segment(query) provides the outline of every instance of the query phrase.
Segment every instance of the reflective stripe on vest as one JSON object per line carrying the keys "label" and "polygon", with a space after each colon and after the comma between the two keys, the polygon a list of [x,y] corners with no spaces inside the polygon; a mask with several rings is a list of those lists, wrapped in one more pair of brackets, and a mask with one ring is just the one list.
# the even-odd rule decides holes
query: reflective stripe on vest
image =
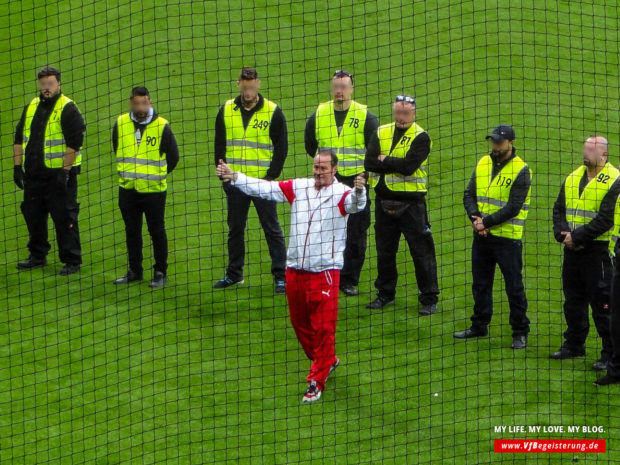
{"label": "reflective stripe on vest", "polygon": [[117,121],[118,137],[118,146],[116,154],[117,169],[119,177],[119,185],[125,189],[134,189],[138,192],[143,193],[161,192],[166,190],[167,164],[165,155],[160,154],[160,148],[163,131],[168,121],[163,118],[158,117],[145,126],[138,146],[135,134],[136,130],[134,123],[131,119],[129,113],[120,116]]}
{"label": "reflective stripe on vest", "polygon": [[[524,168],[529,170],[531,177],[531,170],[520,157],[515,156],[492,178],[493,163],[490,155],[485,155],[477,164],[475,173],[476,185],[476,190],[478,209],[483,217],[491,215],[508,204],[511,188],[514,181]],[[523,231],[529,208],[531,185],[524,203],[517,216],[502,223],[489,228],[489,232],[493,235],[513,239],[522,239]]]}
{"label": "reflective stripe on vest", "polygon": [[254,113],[246,128],[244,126],[240,108],[235,104],[234,100],[228,100],[224,106],[224,120],[226,131],[226,162],[233,171],[239,171],[249,176],[262,178],[266,175],[272,159],[274,148],[269,134],[272,116],[278,105],[264,98],[263,106]]}
{"label": "reflective stripe on vest", "polygon": [[[128,171],[119,171],[119,176],[122,178],[142,180],[159,181],[165,180],[166,175],[162,175],[141,173]],[[125,187],[126,179],[122,179],[124,180],[120,183]],[[143,192],[137,189],[135,189],[139,192]],[[160,191],[154,191],[155,193]],[[153,192],[153,191],[147,191],[148,192]]]}
{"label": "reflective stripe on vest", "polygon": [[[398,158],[405,158],[414,139],[420,134],[424,132],[423,128],[414,122],[410,128],[403,134],[392,150],[392,144],[395,128],[395,123],[389,123],[378,128],[378,135],[381,154]],[[427,192],[427,183],[428,183],[426,170],[427,158],[416,171],[410,176],[405,176],[398,173],[392,173],[383,175],[386,187],[391,191],[400,192]]]}
{"label": "reflective stripe on vest", "polygon": [[[62,131],[61,120],[62,111],[67,104],[73,101],[62,94],[58,98],[51,112],[45,128],[43,147],[44,161],[44,165],[48,168],[54,169],[63,167],[63,159],[67,149]],[[31,127],[34,116],[41,99],[37,97],[32,100],[27,108],[24,120],[22,144],[24,160],[25,160],[26,147],[30,139]],[[73,166],[80,166],[82,158],[81,151],[78,151]]]}
{"label": "reflective stripe on vest", "polygon": [[[571,231],[581,226],[588,224],[591,220],[597,216],[603,199],[620,173],[616,168],[607,162],[594,179],[590,180],[580,194],[579,191],[579,185],[588,167],[583,165],[576,169],[567,177],[564,187],[566,214],[566,219],[570,227]],[[612,228],[595,239],[607,241],[611,240],[612,232]]]}
{"label": "reflective stripe on vest", "polygon": [[[507,205],[508,203],[507,201],[495,199],[484,196],[479,196],[478,198],[477,196],[478,202],[479,202],[491,204],[495,206],[497,206],[501,208]],[[523,210],[527,210],[529,209],[529,205],[525,204],[522,207]]]}
{"label": "reflective stripe on vest", "polygon": [[354,176],[364,171],[365,145],[364,131],[367,115],[367,107],[352,100],[339,134],[336,124],[333,100],[319,105],[315,114],[315,133],[318,144],[318,153],[322,150],[333,150],[338,157],[338,173],[343,176]]}

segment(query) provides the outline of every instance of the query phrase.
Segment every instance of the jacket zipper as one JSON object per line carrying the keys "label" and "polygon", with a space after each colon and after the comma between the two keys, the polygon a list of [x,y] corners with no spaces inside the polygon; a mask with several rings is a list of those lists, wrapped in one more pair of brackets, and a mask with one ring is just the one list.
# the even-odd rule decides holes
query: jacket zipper
{"label": "jacket zipper", "polygon": [[[307,231],[305,238],[303,251],[302,258],[301,268],[303,269],[305,260],[305,255],[308,238],[314,212],[312,212],[310,216]],[[310,203],[308,187],[306,187],[306,197],[308,205],[308,211],[310,211]]]}
{"label": "jacket zipper", "polygon": [[[305,260],[305,254],[310,231],[313,217],[317,210],[321,207],[322,203],[328,200],[333,197],[333,195],[324,200],[319,199],[319,206],[314,210],[312,212],[309,219],[308,226],[305,238],[302,259],[301,268],[303,269],[304,264]],[[311,206],[309,197],[308,192],[308,187],[306,187],[306,198],[308,202],[308,212]],[[319,198],[320,196],[320,189],[319,191]],[[332,256],[333,254],[333,248],[332,250]]]}

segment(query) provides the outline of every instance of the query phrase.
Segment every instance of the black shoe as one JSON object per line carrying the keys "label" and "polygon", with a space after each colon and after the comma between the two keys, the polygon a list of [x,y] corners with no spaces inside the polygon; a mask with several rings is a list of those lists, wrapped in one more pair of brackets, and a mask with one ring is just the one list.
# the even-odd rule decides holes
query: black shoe
{"label": "black shoe", "polygon": [[27,259],[17,263],[17,269],[23,270],[35,268],[45,266],[47,263],[46,258],[36,258],[30,255]]}
{"label": "black shoe", "polygon": [[486,328],[482,329],[471,327],[461,332],[453,333],[453,337],[457,339],[466,339],[487,336],[488,332]]}
{"label": "black shoe", "polygon": [[127,271],[127,273],[122,277],[118,278],[113,281],[115,285],[126,284],[136,281],[140,281],[144,278],[143,277],[141,273],[137,273],[133,271],[131,269]]}
{"label": "black shoe", "polygon": [[519,336],[515,336],[513,337],[513,341],[511,345],[511,348],[516,350],[517,349],[525,349],[527,346],[527,337],[526,335],[523,335]]}
{"label": "black shoe", "polygon": [[79,271],[80,269],[80,265],[78,264],[65,264],[61,270],[59,274],[63,276],[67,276],[75,273]]}
{"label": "black shoe", "polygon": [[425,304],[421,310],[419,310],[419,315],[422,316],[426,316],[434,314],[436,312],[437,306],[436,304],[427,304],[426,306]]}
{"label": "black shoe", "polygon": [[213,286],[214,289],[223,289],[231,286],[235,284],[243,284],[245,280],[241,279],[236,281],[232,279],[227,275],[225,277],[216,282]]}
{"label": "black shoe", "polygon": [[571,348],[561,347],[559,350],[551,354],[549,358],[558,360],[565,359],[569,359],[584,356],[585,354],[585,350],[581,351],[572,350]]}
{"label": "black shoe", "polygon": [[377,298],[371,302],[366,305],[366,308],[371,309],[379,309],[384,307],[385,306],[394,302],[394,298],[389,298],[381,296],[377,296]]}
{"label": "black shoe", "polygon": [[598,360],[592,365],[592,369],[596,371],[607,371],[608,365],[608,359],[604,358],[602,358]]}
{"label": "black shoe", "polygon": [[359,291],[353,286],[341,286],[340,289],[346,296],[355,296],[359,295]]}
{"label": "black shoe", "polygon": [[275,282],[275,292],[281,294],[286,292],[286,288],[285,281],[281,279],[276,279]]}
{"label": "black shoe", "polygon": [[612,376],[608,374],[606,374],[606,375],[596,380],[593,384],[596,386],[603,386],[613,384],[620,384],[620,377]]}
{"label": "black shoe", "polygon": [[163,272],[159,271],[155,271],[154,274],[153,278],[148,286],[152,288],[157,288],[162,287],[164,286],[167,280],[166,276]]}

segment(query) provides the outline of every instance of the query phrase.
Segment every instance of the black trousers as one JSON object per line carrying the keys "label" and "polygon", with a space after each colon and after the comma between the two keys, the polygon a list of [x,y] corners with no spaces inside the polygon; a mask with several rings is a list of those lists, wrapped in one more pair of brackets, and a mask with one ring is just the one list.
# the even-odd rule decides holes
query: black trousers
{"label": "black trousers", "polygon": [[343,259],[344,259],[343,267],[340,273],[340,287],[357,286],[359,283],[359,278],[365,259],[367,244],[367,230],[369,229],[371,221],[371,203],[369,193],[369,189],[366,189],[367,196],[366,205],[363,211],[349,215],[347,222],[347,235]]}
{"label": "black trousers", "polygon": [[391,299],[395,297],[398,274],[396,258],[401,234],[405,237],[414,263],[416,278],[419,290],[419,302],[423,305],[437,304],[439,292],[438,286],[435,247],[428,220],[425,199],[409,201],[409,206],[402,216],[396,217],[384,212],[381,203],[381,199],[377,197],[375,212],[375,237],[377,253],[377,271],[378,275],[375,281],[375,286],[378,291],[379,296]]}
{"label": "black trousers", "polygon": [[529,334],[529,320],[526,315],[528,305],[525,293],[522,276],[522,241],[496,237],[481,238],[475,235],[472,246],[472,271],[473,277],[472,290],[474,301],[474,311],[471,319],[473,328],[484,329],[490,323],[493,312],[493,287],[496,265],[498,265],[503,275],[505,283],[505,291],[507,295],[510,309],[509,321],[513,332],[513,337]]}
{"label": "black trousers", "polygon": [[228,245],[229,261],[226,273],[231,279],[238,280],[243,278],[243,270],[245,254],[245,245],[244,234],[249,211],[250,203],[253,203],[258,215],[259,220],[265,235],[272,263],[271,268],[274,279],[285,280],[286,258],[286,248],[284,239],[278,219],[276,202],[249,196],[233,186],[228,182],[224,182],[223,187],[226,194],[228,210],[227,215],[227,221],[229,229],[228,238]]}
{"label": "black trousers", "polygon": [[602,340],[601,358],[609,358],[613,352],[611,337],[611,317],[610,304],[613,269],[606,243],[598,247],[592,247],[579,251],[575,251],[565,248],[562,272],[563,289],[565,297],[564,312],[567,328],[564,334],[565,341],[563,346],[578,351],[584,351],[586,339],[589,331],[589,317],[588,306],[592,307],[592,316],[598,333]]}
{"label": "black trousers", "polygon": [[77,176],[75,172],[71,172],[67,188],[63,190],[58,184],[55,177],[48,179],[32,178],[26,177],[24,189],[24,200],[20,206],[29,232],[28,248],[31,256],[35,258],[45,258],[51,248],[48,239],[48,215],[51,215],[55,228],[60,261],[66,264],[78,265],[82,263],[78,223],[79,205],[77,201]]}
{"label": "black trousers", "polygon": [[608,368],[607,370],[609,375],[616,377],[620,377],[620,257],[616,257],[611,287],[611,302],[610,307],[611,311],[610,320],[610,336],[612,343],[612,356],[609,360]]}
{"label": "black trousers", "polygon": [[143,270],[142,262],[143,258],[143,241],[142,237],[143,215],[146,219],[147,227],[153,244],[154,270],[166,274],[167,268],[168,246],[167,236],[165,228],[165,211],[166,191],[153,193],[140,193],[132,189],[119,188],[119,206],[125,225],[129,269],[142,276]]}

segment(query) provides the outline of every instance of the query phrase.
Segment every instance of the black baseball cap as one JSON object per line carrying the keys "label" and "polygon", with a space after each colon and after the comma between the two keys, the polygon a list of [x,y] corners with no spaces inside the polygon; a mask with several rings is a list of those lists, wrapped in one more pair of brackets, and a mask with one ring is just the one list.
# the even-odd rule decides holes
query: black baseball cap
{"label": "black baseball cap", "polygon": [[497,142],[504,140],[508,140],[513,141],[515,138],[515,133],[513,127],[509,125],[497,125],[490,134],[486,136],[486,140],[491,139]]}

